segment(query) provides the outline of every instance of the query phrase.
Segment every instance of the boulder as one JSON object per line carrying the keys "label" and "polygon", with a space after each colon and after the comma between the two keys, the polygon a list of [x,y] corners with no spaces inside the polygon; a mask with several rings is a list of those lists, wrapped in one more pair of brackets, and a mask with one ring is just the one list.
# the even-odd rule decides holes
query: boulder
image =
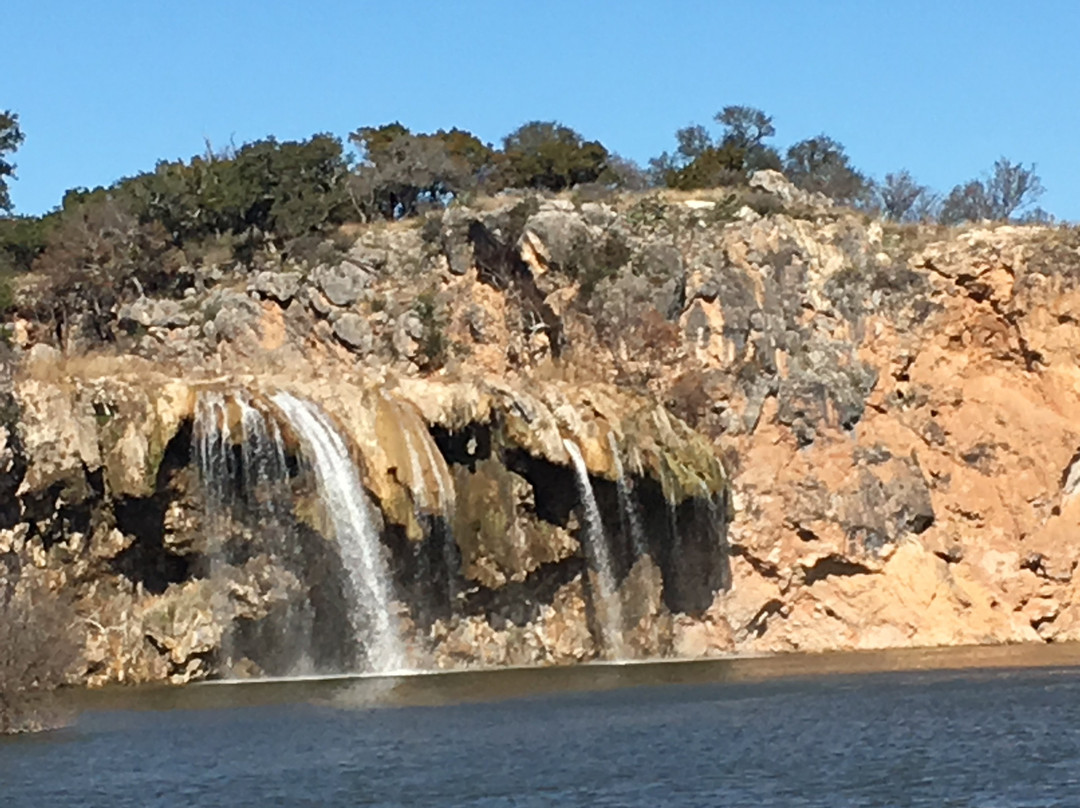
{"label": "boulder", "polygon": [[248,296],[234,290],[220,289],[213,292],[204,303],[203,308],[207,321],[213,323],[212,333],[216,339],[230,341],[257,332],[262,313],[259,304]]}
{"label": "boulder", "polygon": [[180,301],[165,299],[150,298],[144,296],[131,303],[121,306],[117,316],[121,325],[136,324],[146,328],[154,327],[159,328],[176,328],[185,327],[191,324],[193,320],[192,314],[184,309]]}
{"label": "boulder", "polygon": [[302,278],[299,272],[280,272],[264,271],[256,274],[248,286],[249,290],[264,298],[269,298],[283,305],[288,304],[298,292]]}
{"label": "boulder", "polygon": [[355,312],[346,312],[333,321],[332,326],[335,337],[342,342],[345,346],[358,353],[365,354],[370,353],[373,348],[374,340],[372,329],[365,318]]}
{"label": "boulder", "polygon": [[357,302],[372,280],[372,272],[350,261],[344,261],[335,266],[323,265],[316,269],[313,276],[318,288],[333,305],[345,307],[350,306]]}
{"label": "boulder", "polygon": [[424,335],[424,326],[418,315],[414,312],[408,312],[399,317],[395,325],[392,340],[393,348],[399,356],[410,359],[415,358],[419,351],[420,343]]}

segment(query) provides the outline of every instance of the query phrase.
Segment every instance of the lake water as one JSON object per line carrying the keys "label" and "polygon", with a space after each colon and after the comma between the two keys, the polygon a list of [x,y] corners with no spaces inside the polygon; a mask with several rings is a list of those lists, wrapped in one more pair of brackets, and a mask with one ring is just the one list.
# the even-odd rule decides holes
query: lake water
{"label": "lake water", "polygon": [[784,806],[984,806],[1080,806],[1080,651],[1073,646],[807,657],[723,662],[612,666],[371,679],[116,690],[79,696],[81,715],[73,727],[54,733],[0,741],[0,806],[69,806],[440,806],[499,807],[564,806]]}

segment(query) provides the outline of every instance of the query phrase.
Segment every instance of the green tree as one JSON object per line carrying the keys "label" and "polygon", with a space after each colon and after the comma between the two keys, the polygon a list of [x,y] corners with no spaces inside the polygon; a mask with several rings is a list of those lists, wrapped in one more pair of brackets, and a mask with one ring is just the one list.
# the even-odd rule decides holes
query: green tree
{"label": "green tree", "polygon": [[745,151],[733,143],[716,143],[706,129],[699,125],[691,125],[675,131],[677,146],[674,154],[665,153],[649,162],[655,183],[682,190],[693,190],[735,184],[745,179]]}
{"label": "green tree", "polygon": [[609,153],[603,145],[596,141],[587,141],[573,129],[552,121],[533,121],[523,125],[505,137],[499,167],[502,187],[541,188],[557,192],[578,184],[600,182],[610,179],[607,164]]}
{"label": "green tree", "polygon": [[489,171],[493,157],[493,151],[472,134],[460,129],[440,130],[433,134],[414,134],[397,122],[380,127],[363,127],[354,132],[348,137],[361,151],[361,164],[350,180],[349,187],[354,205],[365,217],[377,215],[387,219],[415,215],[423,204],[440,205],[464,192],[478,188]]}
{"label": "green tree", "polygon": [[50,214],[43,217],[17,216],[0,219],[0,271],[19,272],[29,271],[35,258],[44,250],[47,245],[49,234],[57,218],[55,214]]}
{"label": "green tree", "polygon": [[14,154],[24,140],[24,136],[19,126],[18,115],[8,110],[0,112],[0,212],[10,213],[12,208],[8,184],[9,180],[14,178],[16,165],[8,160],[8,155]]}
{"label": "green tree", "polygon": [[759,109],[747,106],[732,105],[725,107],[713,118],[725,128],[721,144],[741,149],[745,156],[744,169],[748,172],[765,169],[781,169],[781,160],[777,150],[764,142],[775,135],[775,128],[771,117]]}
{"label": "green tree", "polygon": [[320,231],[345,219],[349,208],[345,182],[349,168],[339,139],[322,133],[304,141],[278,141],[272,137],[243,145],[232,153],[199,155],[188,162],[160,162],[154,171],[121,181],[110,193],[145,223],[159,221],[177,245],[219,234],[258,233],[282,242]]}
{"label": "green tree", "polygon": [[865,200],[869,189],[867,178],[853,168],[842,144],[823,134],[796,143],[787,150],[784,173],[795,185],[810,192],[818,192],[842,204],[855,204]]}
{"label": "green tree", "polygon": [[745,182],[750,172],[766,168],[780,168],[779,153],[764,142],[775,134],[772,118],[757,108],[745,106],[727,106],[714,116],[714,120],[723,126],[720,138],[715,140],[705,127],[697,124],[678,129],[675,134],[677,145],[674,154],[665,153],[650,162],[650,170],[655,183],[678,189],[688,190],[735,185]]}

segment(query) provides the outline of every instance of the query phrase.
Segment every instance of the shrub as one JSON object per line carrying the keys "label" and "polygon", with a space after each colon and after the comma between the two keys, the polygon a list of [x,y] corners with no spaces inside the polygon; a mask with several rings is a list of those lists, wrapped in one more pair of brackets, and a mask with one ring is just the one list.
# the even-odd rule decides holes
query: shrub
{"label": "shrub", "polygon": [[356,173],[348,179],[348,189],[353,206],[365,218],[379,217],[389,219],[416,215],[424,205],[441,206],[482,183],[494,156],[491,149],[470,133],[457,129],[429,134],[413,134],[398,122],[380,127],[366,127],[356,130],[348,138],[362,150],[362,163]]}
{"label": "shrub", "polygon": [[55,689],[64,684],[81,654],[77,619],[70,599],[50,591],[42,582],[25,575],[15,579],[13,558],[8,555],[8,565],[0,556],[0,734],[48,729],[63,723],[64,716],[55,698]]}
{"label": "shrub", "polygon": [[7,273],[0,269],[0,317],[3,317],[12,311],[15,306],[15,296],[11,278]]}
{"label": "shrub", "polygon": [[1029,206],[1045,192],[1033,165],[1028,169],[1003,157],[995,163],[992,171],[983,179],[977,179],[954,187],[942,204],[940,217],[944,224],[957,224],[964,221],[995,220],[1008,220]]}
{"label": "shrub", "polygon": [[885,218],[898,222],[916,222],[934,219],[934,211],[939,198],[926,186],[919,184],[906,169],[898,172],[886,174],[883,182],[875,186],[874,190],[877,198],[877,204]]}
{"label": "shrub", "polygon": [[498,167],[500,187],[530,188],[543,189],[558,192],[580,184],[616,180],[608,170],[609,152],[599,141],[587,141],[575,130],[553,121],[533,121],[523,125],[505,137]]}
{"label": "shrub", "polygon": [[796,143],[788,149],[784,173],[799,188],[812,192],[818,192],[842,204],[855,204],[865,199],[870,187],[866,178],[853,168],[842,144],[823,134]]}
{"label": "shrub", "polygon": [[305,141],[278,141],[272,137],[243,145],[234,151],[195,157],[189,162],[160,162],[154,170],[119,182],[110,192],[143,223],[159,222],[177,246],[227,233],[240,234],[255,230],[281,241],[324,230],[345,220],[349,207],[345,181],[349,169],[339,139],[321,133]]}
{"label": "shrub", "polygon": [[191,278],[178,272],[183,265],[183,254],[172,245],[162,225],[158,222],[140,223],[122,204],[107,193],[95,192],[84,197],[82,201],[67,204],[44,252],[35,260],[34,268],[45,277],[45,297],[39,303],[44,318],[51,318],[64,331],[75,313],[89,315],[89,324],[99,339],[110,340],[114,309],[119,303],[146,293],[176,295]]}
{"label": "shrub", "polygon": [[47,246],[49,234],[56,221],[56,214],[51,214],[43,217],[13,217],[0,219],[0,271],[22,272],[29,271],[34,260]]}
{"label": "shrub", "polygon": [[691,125],[678,130],[675,134],[678,145],[674,154],[665,153],[651,162],[653,176],[656,183],[682,190],[693,190],[742,184],[750,172],[765,168],[776,169],[780,167],[780,159],[776,150],[764,142],[775,134],[771,116],[755,108],[744,106],[727,106],[713,118],[724,127],[722,135],[716,141],[702,125]]}
{"label": "shrub", "polygon": [[413,309],[420,320],[423,330],[423,335],[420,341],[420,349],[423,360],[423,367],[427,370],[436,370],[444,365],[448,357],[449,342],[445,334],[443,317],[440,315],[438,303],[434,292],[429,290],[418,295]]}

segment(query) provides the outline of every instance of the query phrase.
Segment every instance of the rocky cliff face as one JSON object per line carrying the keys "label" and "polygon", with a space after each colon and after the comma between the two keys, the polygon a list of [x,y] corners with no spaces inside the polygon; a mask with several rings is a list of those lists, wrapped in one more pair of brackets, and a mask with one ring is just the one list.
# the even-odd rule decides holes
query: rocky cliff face
{"label": "rocky cliff face", "polygon": [[[954,230],[890,226],[801,195],[775,175],[763,174],[744,198],[648,196],[600,202],[522,197],[451,209],[425,220],[359,229],[348,252],[316,267],[264,256],[255,268],[193,267],[183,298],[140,300],[115,312],[120,338],[105,348],[84,344],[75,325],[54,348],[43,325],[19,322],[6,368],[0,454],[0,572],[38,576],[76,596],[87,650],[82,678],[95,682],[358,669],[374,664],[350,605],[359,595],[310,442],[274,401],[284,393],[317,407],[331,434],[341,434],[368,500],[408,665],[553,664],[613,655],[636,657],[1077,639],[1080,623],[1075,586],[1080,394],[1080,236],[1068,229],[998,227]],[[208,428],[215,432],[222,472],[208,462]],[[577,450],[589,475],[584,488],[569,452]]]}

